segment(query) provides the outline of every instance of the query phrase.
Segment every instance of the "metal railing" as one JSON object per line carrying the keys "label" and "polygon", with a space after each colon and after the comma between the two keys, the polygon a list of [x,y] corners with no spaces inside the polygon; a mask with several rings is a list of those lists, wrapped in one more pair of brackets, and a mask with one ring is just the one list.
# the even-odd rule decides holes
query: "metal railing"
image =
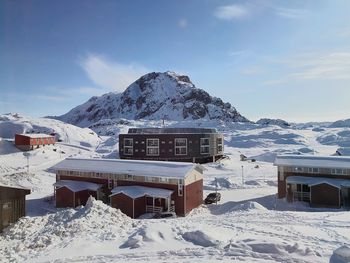
{"label": "metal railing", "polygon": [[296,201],[301,201],[310,202],[310,192],[299,192],[295,191],[294,193],[293,191],[293,200]]}
{"label": "metal railing", "polygon": [[153,206],[155,207],[147,205],[146,208],[146,212],[149,213],[161,213],[163,210],[163,208],[158,206]]}
{"label": "metal railing", "polygon": [[170,212],[175,212],[175,206],[170,206],[169,211]]}

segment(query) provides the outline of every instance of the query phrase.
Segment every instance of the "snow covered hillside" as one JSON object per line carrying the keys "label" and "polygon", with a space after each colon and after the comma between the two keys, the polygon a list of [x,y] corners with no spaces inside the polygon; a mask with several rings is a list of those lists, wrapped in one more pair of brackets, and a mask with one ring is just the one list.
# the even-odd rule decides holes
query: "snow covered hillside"
{"label": "snow covered hillside", "polygon": [[188,76],[179,75],[173,72],[158,73],[154,72],[143,76],[130,85],[123,93],[111,93],[105,94],[99,97],[93,97],[85,103],[76,107],[64,115],[54,118],[82,127],[87,127],[103,119],[109,119],[122,118],[132,120],[144,119],[149,120],[162,120],[162,119],[179,121],[181,120],[204,119],[211,119],[223,120],[229,122],[247,122],[248,120],[244,117],[229,103],[224,103],[221,99],[213,97],[203,90],[196,87],[190,80]]}
{"label": "snow covered hillside", "polygon": [[[331,155],[350,142],[350,127],[333,128],[314,125],[292,126],[287,129],[274,125],[261,125],[250,123],[229,123],[215,119],[165,121],[167,127],[215,127],[225,135],[225,159],[217,163],[205,164],[204,183],[204,196],[218,188],[223,198],[217,205],[203,205],[195,210],[187,217],[171,219],[130,219],[120,212],[98,201],[90,200],[87,206],[74,209],[55,209],[53,199],[53,185],[56,176],[47,169],[67,157],[114,158],[118,157],[118,133],[126,132],[129,127],[158,127],[163,125],[162,121],[114,119],[102,120],[84,129],[52,119],[23,117],[14,114],[0,115],[0,184],[28,187],[33,191],[27,198],[27,216],[7,228],[0,236],[0,262],[156,262],[308,262],[328,262],[334,250],[350,242],[350,212],[337,209],[313,209],[302,203],[289,204],[276,198],[277,172],[272,162],[276,154],[284,153],[317,154]],[[14,132],[55,132],[62,142],[30,151],[28,160],[13,144]],[[241,153],[256,160],[256,162],[238,160]]]}

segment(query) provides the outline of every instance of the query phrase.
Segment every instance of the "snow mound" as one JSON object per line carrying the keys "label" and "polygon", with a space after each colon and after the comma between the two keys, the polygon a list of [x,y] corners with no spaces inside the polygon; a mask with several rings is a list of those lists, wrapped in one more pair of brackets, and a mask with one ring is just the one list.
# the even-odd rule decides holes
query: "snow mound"
{"label": "snow mound", "polygon": [[234,207],[233,207],[231,211],[244,211],[255,210],[266,211],[267,209],[265,207],[258,203],[253,201],[249,201],[242,204],[237,205]]}
{"label": "snow mound", "polygon": [[233,183],[231,180],[233,179],[226,177],[222,177],[224,178],[217,178],[207,183],[204,187],[207,190],[224,189],[236,189],[240,187],[237,183]]}
{"label": "snow mound", "polygon": [[[47,215],[42,217],[23,217],[15,224],[5,229],[3,234],[0,238],[0,242],[4,242],[9,244],[0,254],[4,254],[9,258],[14,258],[21,257],[22,253],[28,256],[27,250],[31,251],[30,256],[44,250],[46,251],[54,247],[64,247],[75,239],[85,237],[101,241],[108,240],[112,240],[116,239],[130,228],[133,221],[119,210],[112,208],[105,204],[90,197],[85,207],[80,207],[76,209],[59,209],[56,213]],[[19,260],[25,261],[23,257]]]}
{"label": "snow mound", "polygon": [[169,224],[158,222],[159,223],[144,226],[128,237],[127,241],[123,243],[120,247],[122,249],[151,248],[155,248],[164,247],[171,248],[179,245],[178,237],[176,235]]}
{"label": "snow mound", "polygon": [[256,202],[252,201],[248,201],[240,204],[235,203],[237,202],[227,202],[221,205],[216,206],[212,208],[212,213],[217,214],[217,215],[222,214],[234,212],[243,211],[257,211],[255,210],[262,211],[267,211],[268,209]]}
{"label": "snow mound", "polygon": [[334,250],[334,251],[330,259],[330,263],[349,263],[350,261],[350,248],[346,246],[342,246]]}
{"label": "snow mound", "polygon": [[207,234],[200,230],[196,230],[198,231],[185,232],[182,236],[185,240],[199,246],[206,247],[210,247],[217,246],[220,242],[211,236],[207,235]]}

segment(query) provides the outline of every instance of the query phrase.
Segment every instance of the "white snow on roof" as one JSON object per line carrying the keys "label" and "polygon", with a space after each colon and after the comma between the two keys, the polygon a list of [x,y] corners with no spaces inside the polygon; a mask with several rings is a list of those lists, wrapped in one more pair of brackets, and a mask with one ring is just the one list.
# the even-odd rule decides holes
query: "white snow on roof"
{"label": "white snow on roof", "polygon": [[137,160],[105,159],[90,159],[68,158],[50,168],[55,171],[60,170],[94,172],[111,173],[132,175],[152,177],[182,178],[185,178],[189,172],[196,168],[200,171],[204,171],[204,167],[200,165],[192,163],[178,162],[150,161]]}
{"label": "white snow on roof", "polygon": [[36,134],[35,133],[31,134],[17,134],[20,135],[32,138],[40,138],[55,137],[47,134],[39,133]]}
{"label": "white snow on roof", "polygon": [[350,157],[338,156],[325,156],[303,155],[278,155],[275,160],[274,165],[279,166],[286,166],[309,167],[332,168],[337,168],[350,169]]}
{"label": "white snow on roof", "polygon": [[23,187],[11,185],[6,185],[2,183],[0,183],[0,187],[4,187],[9,188],[18,189],[31,191],[31,189]]}
{"label": "white snow on roof", "polygon": [[94,183],[81,181],[65,180],[61,180],[53,184],[54,186],[59,188],[62,187],[66,187],[70,189],[70,190],[74,192],[78,192],[83,190],[87,190],[96,191],[102,186],[100,184],[96,184]]}
{"label": "white snow on roof", "polygon": [[324,183],[331,185],[338,188],[342,188],[340,187],[343,186],[350,187],[350,180],[340,179],[329,178],[321,177],[314,177],[296,176],[289,176],[288,178],[287,176],[286,182],[292,184],[304,184],[310,186],[318,185]]}
{"label": "white snow on roof", "polygon": [[154,188],[141,186],[118,186],[120,187],[115,187],[111,192],[113,193],[109,196],[112,196],[121,193],[122,193],[134,199],[144,196],[150,196],[160,198],[166,198],[170,197],[173,192],[172,190],[158,188]]}

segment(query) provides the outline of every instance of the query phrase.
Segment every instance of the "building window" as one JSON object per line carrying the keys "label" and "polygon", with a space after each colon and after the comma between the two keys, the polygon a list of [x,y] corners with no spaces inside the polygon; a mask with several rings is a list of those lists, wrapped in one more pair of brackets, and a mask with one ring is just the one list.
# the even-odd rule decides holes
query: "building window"
{"label": "building window", "polygon": [[147,150],[146,155],[151,156],[158,156],[159,154],[159,139],[149,139],[145,140],[147,141]]}
{"label": "building window", "polygon": [[183,183],[184,183],[183,179],[179,179],[178,182],[178,196],[183,196]]}
{"label": "building window", "polygon": [[303,172],[303,168],[301,167],[294,167],[294,172]]}
{"label": "building window", "polygon": [[308,172],[311,173],[319,173],[319,168],[308,168]]}
{"label": "building window", "polygon": [[162,178],[161,176],[160,181],[162,183],[168,183],[169,182],[168,178]]}
{"label": "building window", "polygon": [[218,153],[222,153],[223,151],[223,138],[217,138],[217,149]]}
{"label": "building window", "polygon": [[187,139],[185,138],[175,138],[175,155],[187,155]]}
{"label": "building window", "polygon": [[344,169],[340,169],[336,168],[338,169],[331,169],[331,173],[333,174],[340,175],[346,175],[346,170]]}
{"label": "building window", "polygon": [[133,155],[133,139],[131,138],[124,138],[124,155]]}
{"label": "building window", "polygon": [[209,150],[210,146],[209,138],[201,138],[200,141],[200,153],[203,154],[209,154]]}
{"label": "building window", "polygon": [[134,179],[133,175],[126,175],[125,178],[127,180],[133,181]]}

